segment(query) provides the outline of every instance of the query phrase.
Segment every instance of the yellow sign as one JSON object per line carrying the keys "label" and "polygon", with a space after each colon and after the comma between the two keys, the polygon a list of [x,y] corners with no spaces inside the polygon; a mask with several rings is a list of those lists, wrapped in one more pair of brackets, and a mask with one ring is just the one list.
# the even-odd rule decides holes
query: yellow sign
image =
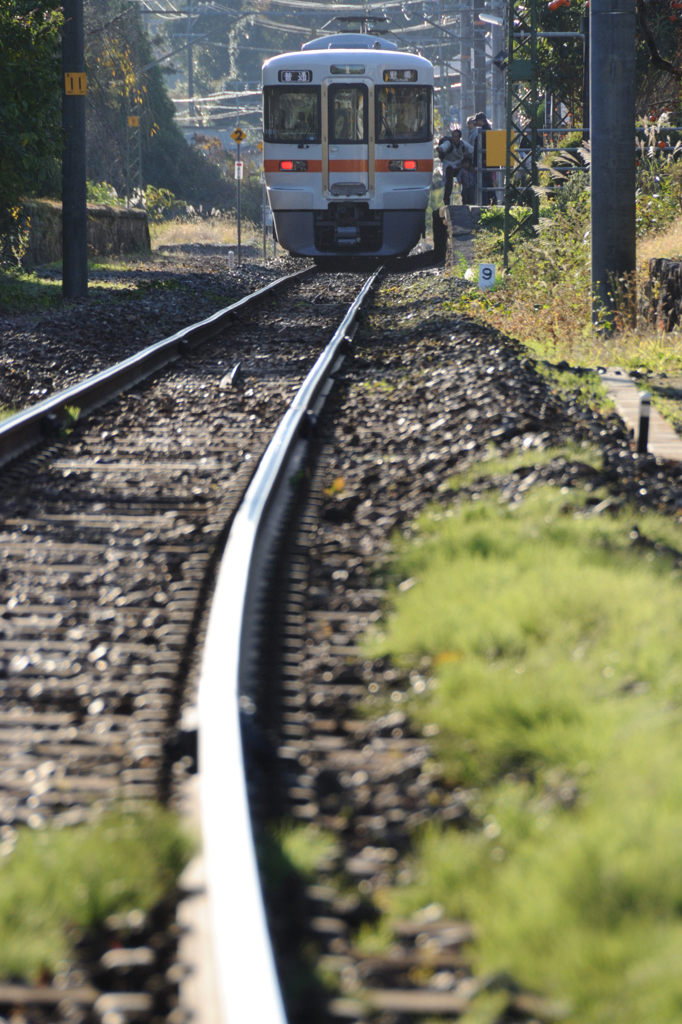
{"label": "yellow sign", "polygon": [[257,145],[258,150],[261,152],[263,151],[263,143],[261,142],[260,141]]}
{"label": "yellow sign", "polygon": [[241,143],[246,139],[246,134],[241,128],[237,127],[231,134],[231,138],[237,143]]}
{"label": "yellow sign", "polygon": [[87,86],[85,72],[75,72],[73,73],[65,73],[64,77],[65,83],[64,87],[66,95],[86,96]]}
{"label": "yellow sign", "polygon": [[140,120],[139,116],[132,115],[128,117],[128,126],[132,128],[137,128],[140,124]]}
{"label": "yellow sign", "polygon": [[486,160],[486,166],[491,167],[504,167],[506,164],[506,130],[489,130],[485,132],[486,146],[485,152]]}

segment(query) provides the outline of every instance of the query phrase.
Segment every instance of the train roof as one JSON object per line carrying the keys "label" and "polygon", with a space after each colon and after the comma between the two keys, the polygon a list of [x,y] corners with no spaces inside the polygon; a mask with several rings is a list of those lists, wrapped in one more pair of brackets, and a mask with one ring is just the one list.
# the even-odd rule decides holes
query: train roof
{"label": "train roof", "polygon": [[333,35],[317,38],[302,44],[301,49],[305,51],[312,50],[342,49],[347,50],[365,50],[369,49],[384,50],[398,50],[397,43],[378,36],[361,33],[339,33]]}
{"label": "train roof", "polygon": [[[265,61],[263,65],[264,74],[280,68],[287,69],[305,67],[319,69],[329,66],[330,59],[338,61],[345,53],[348,60],[352,61],[355,54],[355,62],[360,57],[358,49],[346,48],[342,50],[335,47],[312,49],[281,54]],[[426,58],[395,48],[380,50],[369,47],[362,50],[361,61],[369,68],[382,66],[386,68],[416,68],[425,74],[433,74],[433,65]],[[371,36],[355,34],[355,39],[373,39]],[[334,50],[334,57],[330,56],[330,49]],[[351,34],[342,34],[346,38]]]}

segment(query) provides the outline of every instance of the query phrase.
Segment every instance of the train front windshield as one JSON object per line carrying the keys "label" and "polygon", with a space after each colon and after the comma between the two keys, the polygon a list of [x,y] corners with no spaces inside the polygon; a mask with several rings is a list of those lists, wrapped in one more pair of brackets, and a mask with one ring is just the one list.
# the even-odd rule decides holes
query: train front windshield
{"label": "train front windshield", "polygon": [[367,134],[366,125],[366,105],[367,87],[361,84],[345,85],[335,84],[330,86],[329,93],[330,113],[329,111],[331,141],[335,143],[365,143]]}
{"label": "train front windshield", "polygon": [[295,86],[287,87],[271,86],[264,89],[264,139],[272,143],[320,143],[320,92],[317,86]]}
{"label": "train front windshield", "polygon": [[376,90],[377,141],[382,143],[391,142],[426,142],[432,138],[431,121],[431,86],[378,86]]}

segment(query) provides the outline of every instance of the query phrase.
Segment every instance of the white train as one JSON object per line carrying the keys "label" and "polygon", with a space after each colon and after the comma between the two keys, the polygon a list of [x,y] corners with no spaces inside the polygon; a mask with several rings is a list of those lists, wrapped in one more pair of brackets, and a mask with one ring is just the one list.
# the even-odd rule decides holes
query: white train
{"label": "white train", "polygon": [[423,233],[433,170],[433,65],[424,58],[398,50],[393,42],[370,34],[342,33],[306,42],[300,51],[274,57],[263,64],[264,115],[263,148],[265,179],[278,242],[290,253],[307,256],[342,254],[400,256],[410,251]]}

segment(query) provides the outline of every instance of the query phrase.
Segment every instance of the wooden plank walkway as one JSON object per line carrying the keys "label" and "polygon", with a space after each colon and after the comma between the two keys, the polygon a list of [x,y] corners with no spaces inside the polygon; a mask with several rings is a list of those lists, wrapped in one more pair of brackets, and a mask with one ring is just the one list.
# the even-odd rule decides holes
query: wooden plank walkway
{"label": "wooden plank walkway", "polygon": [[[645,387],[640,388],[624,370],[618,367],[609,367],[605,373],[599,376],[618,413],[624,421],[627,427],[633,430],[637,438],[639,411],[639,394]],[[657,457],[669,461],[682,462],[682,440],[671,426],[652,405],[649,430],[648,451]]]}

